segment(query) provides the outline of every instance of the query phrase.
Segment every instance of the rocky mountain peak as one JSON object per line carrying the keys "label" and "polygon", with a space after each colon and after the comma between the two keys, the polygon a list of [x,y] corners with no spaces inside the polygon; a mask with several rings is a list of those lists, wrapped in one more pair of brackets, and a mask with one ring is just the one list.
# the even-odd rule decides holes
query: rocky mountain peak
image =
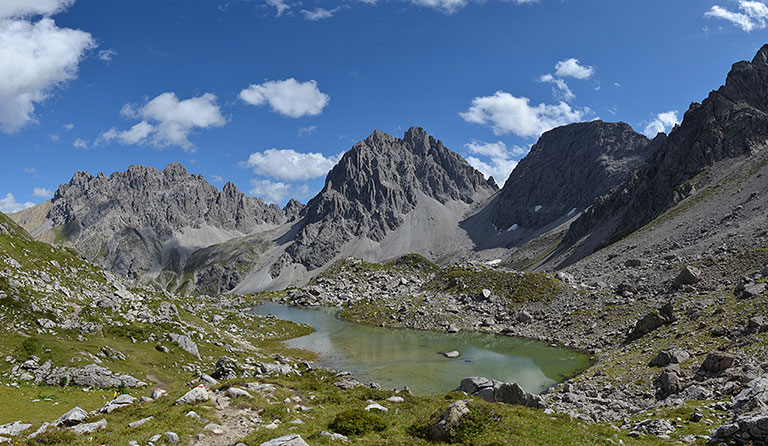
{"label": "rocky mountain peak", "polygon": [[343,245],[354,237],[364,237],[378,242],[402,224],[404,216],[413,210],[426,197],[444,205],[453,200],[469,204],[498,190],[459,155],[451,151],[421,128],[412,126],[401,139],[378,130],[352,147],[329,173],[323,190],[308,203],[302,229],[287,251],[292,260],[313,269],[323,265],[336,256]]}
{"label": "rocky mountain peak", "polygon": [[513,171],[502,190],[491,204],[491,221],[498,230],[505,230],[513,226],[536,229],[570,216],[574,216],[590,205],[595,198],[608,192],[625,180],[629,172],[640,165],[647,158],[649,139],[636,132],[627,123],[610,123],[597,120],[567,125],[545,132]]}
{"label": "rocky mountain peak", "polygon": [[263,200],[245,196],[233,183],[227,183],[221,191],[211,185],[200,175],[192,175],[179,163],[171,163],[161,171],[152,167],[133,165],[123,172],[116,172],[107,177],[101,173],[95,177],[85,172],[76,172],[69,183],[59,187],[52,199],[46,218],[52,228],[91,258],[109,269],[119,272],[133,271],[145,272],[158,263],[163,264],[165,254],[162,245],[186,230],[200,231],[192,243],[199,247],[231,237],[232,230],[245,235],[266,225],[278,225],[288,220],[285,213],[277,205],[268,205]]}

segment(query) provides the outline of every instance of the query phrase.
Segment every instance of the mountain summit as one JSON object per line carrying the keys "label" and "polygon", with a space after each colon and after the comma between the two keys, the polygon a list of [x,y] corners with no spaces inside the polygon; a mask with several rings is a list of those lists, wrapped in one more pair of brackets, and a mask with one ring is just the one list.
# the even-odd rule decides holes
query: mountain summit
{"label": "mountain summit", "polygon": [[472,167],[460,156],[418,127],[412,127],[400,139],[377,130],[364,140],[355,144],[329,173],[322,191],[308,203],[305,217],[293,242],[287,249],[283,262],[299,263],[311,270],[326,264],[340,253],[345,244],[356,238],[365,238],[375,242],[382,242],[386,236],[405,224],[407,215],[420,208],[436,223],[445,218],[444,212],[458,219],[469,207],[487,198],[498,190],[495,183],[486,181],[482,173]]}

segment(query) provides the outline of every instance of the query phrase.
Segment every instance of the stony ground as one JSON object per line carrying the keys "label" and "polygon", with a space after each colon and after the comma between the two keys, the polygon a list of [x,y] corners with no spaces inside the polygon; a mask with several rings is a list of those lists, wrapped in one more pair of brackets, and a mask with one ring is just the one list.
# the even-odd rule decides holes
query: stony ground
{"label": "stony ground", "polygon": [[[670,282],[663,291],[651,291],[630,282],[613,287],[584,284],[567,275],[528,274],[484,264],[458,264],[441,268],[418,256],[406,256],[384,265],[355,260],[340,262],[305,288],[251,296],[180,296],[109,274],[81,260],[74,252],[33,241],[19,228],[3,218],[0,222],[0,340],[0,440],[18,444],[142,444],[246,445],[415,444],[531,445],[705,443],[710,436],[760,438],[762,426],[754,414],[768,399],[768,381],[761,380],[768,324],[761,316],[768,299],[762,287],[765,277],[755,266],[766,260],[759,251],[729,260],[751,279],[736,278],[732,290],[710,286],[710,270],[688,267],[676,287],[671,285],[686,265],[672,263],[665,268]],[[333,305],[342,308],[342,317],[364,323],[447,331],[469,330],[524,336],[590,351],[596,363],[587,370],[540,396],[527,394],[513,384],[474,380],[447,396],[422,397],[359,382],[344,373],[311,366],[312,353],[287,349],[279,341],[311,332],[310,327],[246,313],[247,309],[265,298],[305,305]]]}

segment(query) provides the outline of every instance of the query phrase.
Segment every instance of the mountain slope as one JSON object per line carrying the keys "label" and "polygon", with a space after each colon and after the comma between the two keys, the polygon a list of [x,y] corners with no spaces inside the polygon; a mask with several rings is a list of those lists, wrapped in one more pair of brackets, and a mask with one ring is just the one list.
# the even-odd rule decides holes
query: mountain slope
{"label": "mountain slope", "polygon": [[[427,220],[442,221],[454,219],[444,230],[448,233],[458,229],[457,221],[468,209],[496,192],[498,186],[485,180],[482,174],[471,166],[459,155],[451,151],[421,128],[413,127],[407,131],[401,140],[378,130],[352,147],[329,173],[323,190],[308,203],[305,216],[293,241],[271,272],[274,277],[289,263],[300,264],[308,270],[313,270],[325,265],[339,255],[347,244],[355,240],[364,239],[380,246],[386,245],[387,237],[399,229],[406,233],[405,227],[412,227],[414,217],[423,223]],[[392,250],[389,254],[408,252],[408,246]]]}
{"label": "mountain slope", "polygon": [[600,247],[614,242],[642,227],[697,191],[702,185],[693,179],[720,161],[757,154],[768,144],[768,86],[768,45],[761,48],[751,62],[744,61],[734,64],[727,77],[725,85],[714,91],[700,104],[694,103],[685,114],[683,122],[673,130],[643,166],[631,174],[626,183],[609,195],[601,198],[571,226],[561,247],[571,249],[561,265],[567,265],[589,254]]}

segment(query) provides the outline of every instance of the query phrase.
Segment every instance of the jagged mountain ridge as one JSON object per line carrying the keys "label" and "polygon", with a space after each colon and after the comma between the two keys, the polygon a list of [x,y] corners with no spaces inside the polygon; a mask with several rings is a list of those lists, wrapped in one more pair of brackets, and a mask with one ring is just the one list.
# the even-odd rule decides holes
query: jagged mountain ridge
{"label": "jagged mountain ridge", "polygon": [[693,103],[685,114],[682,123],[659,141],[658,147],[644,165],[632,173],[626,182],[612,193],[599,199],[591,208],[572,224],[563,242],[562,248],[569,248],[578,243],[579,247],[560,265],[564,266],[580,259],[603,246],[617,241],[660,216],[697,190],[692,179],[720,161],[755,154],[768,145],[768,79],[768,45],[764,45],[757,53],[751,62],[743,61],[734,64],[726,79],[725,85],[710,93],[701,104]]}
{"label": "jagged mountain ridge", "polygon": [[[29,230],[37,236],[71,244],[101,266],[122,274],[133,273],[141,274],[166,269],[179,273],[183,270],[185,260],[191,252],[263,229],[276,227],[301,213],[301,205],[293,202],[289,213],[272,204],[266,204],[263,200],[246,196],[233,183],[227,183],[220,192],[200,175],[191,175],[180,163],[172,163],[161,171],[150,167],[133,165],[124,172],[116,172],[108,176],[77,172],[69,183],[59,187],[47,207],[44,220],[26,224]],[[16,218],[24,221],[24,212]]]}
{"label": "jagged mountain ridge", "polygon": [[337,256],[343,245],[357,237],[364,237],[376,242],[382,241],[387,235],[401,226],[405,216],[415,209],[425,196],[443,205],[453,201],[471,205],[486,198],[499,189],[493,181],[487,181],[481,173],[469,165],[460,155],[451,151],[421,128],[411,127],[401,140],[377,130],[364,140],[354,145],[328,174],[324,188],[307,204],[306,213],[299,231],[281,261],[301,264],[310,270],[323,266]]}

